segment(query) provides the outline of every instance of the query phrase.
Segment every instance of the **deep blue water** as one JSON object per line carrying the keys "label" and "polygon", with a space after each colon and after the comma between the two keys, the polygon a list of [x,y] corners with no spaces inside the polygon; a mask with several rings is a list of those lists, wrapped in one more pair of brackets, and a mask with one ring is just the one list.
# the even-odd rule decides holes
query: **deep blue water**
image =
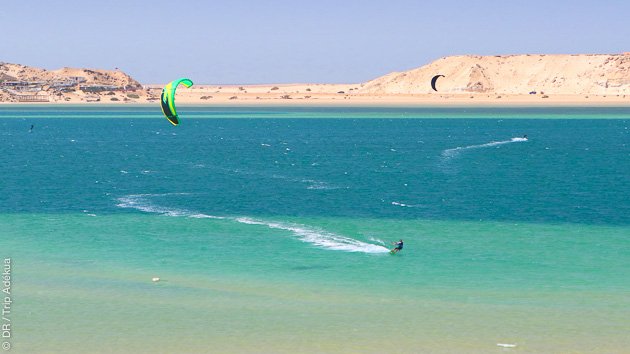
{"label": "deep blue water", "polygon": [[[192,109],[179,127],[173,127],[148,108],[49,110],[37,108],[24,111],[0,110],[0,125],[3,179],[0,185],[0,212],[122,212],[114,200],[122,196],[140,194],[183,193],[170,201],[178,206],[217,215],[343,216],[365,218],[407,218],[453,220],[484,220],[600,224],[630,224],[630,121],[626,119],[519,119],[518,115],[544,114],[544,109],[476,109],[469,119],[391,118],[401,112],[422,117],[422,109],[319,109],[321,116],[369,116],[374,119],[348,118],[303,118],[302,114],[317,115],[318,109],[265,110],[251,117],[267,114],[286,118],[248,118],[250,110],[238,109],[231,112],[242,119],[212,118],[230,114],[230,109]],[[572,109],[548,109],[552,114],[571,113]],[[428,111],[424,115],[448,115],[449,111]],[[45,119],[47,114],[52,116],[67,115],[68,119]],[[511,119],[483,118],[502,114]],[[528,135],[528,141],[511,140]],[[93,118],[70,119],[84,114]],[[621,114],[622,108],[607,114]]]}

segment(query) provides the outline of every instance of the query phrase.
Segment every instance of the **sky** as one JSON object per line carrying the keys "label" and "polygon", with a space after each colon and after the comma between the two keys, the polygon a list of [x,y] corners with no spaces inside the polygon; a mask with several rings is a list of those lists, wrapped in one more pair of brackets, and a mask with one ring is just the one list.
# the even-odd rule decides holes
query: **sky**
{"label": "sky", "polygon": [[630,0],[581,1],[547,0],[457,1],[389,0],[385,1],[357,0],[204,0],[110,0],[104,1],[80,0],[40,0],[18,1],[2,1],[0,8],[0,62],[16,63],[50,69],[65,67],[80,67],[98,69],[120,69],[144,84],[160,84],[181,77],[190,77],[195,83],[212,84],[314,83],[355,83],[364,82],[391,72],[413,69],[445,56],[467,54],[475,55],[617,53],[630,51]]}

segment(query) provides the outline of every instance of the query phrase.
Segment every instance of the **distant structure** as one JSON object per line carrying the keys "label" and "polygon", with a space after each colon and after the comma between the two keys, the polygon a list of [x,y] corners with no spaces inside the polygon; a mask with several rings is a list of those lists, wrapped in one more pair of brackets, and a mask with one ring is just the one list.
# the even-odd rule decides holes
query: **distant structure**
{"label": "distant structure", "polygon": [[37,92],[42,90],[42,87],[47,83],[44,81],[5,81],[1,83],[3,87],[11,89],[15,91],[22,92]]}
{"label": "distant structure", "polygon": [[111,91],[115,91],[124,90],[125,88],[120,86],[112,85],[81,85],[80,84],[79,89],[84,92],[96,92]]}
{"label": "distant structure", "polygon": [[78,84],[87,81],[86,78],[77,76],[72,76],[64,80],[51,80],[47,81],[41,80],[36,81],[18,80],[10,80],[0,81],[0,89],[10,94],[13,98],[19,102],[50,102],[50,95],[41,93],[51,89],[54,92],[64,92],[73,91]]}
{"label": "distant structure", "polygon": [[50,96],[48,95],[40,95],[34,94],[36,95],[14,95],[15,98],[17,98],[18,102],[50,102]]}
{"label": "distant structure", "polygon": [[87,81],[85,77],[74,76],[70,76],[65,80],[58,80],[54,81],[50,84],[50,88],[57,92],[67,92],[72,90],[78,85]]}

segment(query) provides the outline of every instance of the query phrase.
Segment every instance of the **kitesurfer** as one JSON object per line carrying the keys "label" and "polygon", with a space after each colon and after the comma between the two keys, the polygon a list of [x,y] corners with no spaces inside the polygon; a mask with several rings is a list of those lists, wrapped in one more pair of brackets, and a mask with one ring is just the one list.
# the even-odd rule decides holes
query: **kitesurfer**
{"label": "kitesurfer", "polygon": [[395,245],[395,246],[391,251],[391,253],[396,253],[403,249],[403,240],[401,239],[397,242],[396,242],[391,243]]}

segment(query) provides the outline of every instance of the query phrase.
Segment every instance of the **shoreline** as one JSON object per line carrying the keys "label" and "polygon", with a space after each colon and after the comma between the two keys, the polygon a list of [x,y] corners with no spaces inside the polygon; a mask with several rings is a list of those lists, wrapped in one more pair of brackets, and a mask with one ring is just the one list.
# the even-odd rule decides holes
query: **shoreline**
{"label": "shoreline", "polygon": [[[556,107],[594,108],[599,107],[609,107],[630,108],[630,98],[616,97],[593,97],[588,99],[578,96],[557,96],[552,98],[528,97],[524,95],[512,96],[505,96],[501,98],[479,97],[470,98],[466,97],[452,96],[437,98],[430,95],[416,96],[382,96],[378,97],[370,96],[346,96],[346,98],[326,97],[320,97],[308,99],[285,99],[274,97],[259,99],[248,97],[242,97],[238,99],[231,99],[219,98],[212,101],[203,101],[189,95],[180,95],[179,91],[175,101],[178,107],[194,106],[199,107],[358,107],[374,108],[380,107],[437,108],[495,107],[517,108]],[[99,107],[159,107],[159,101],[148,101],[136,100],[124,102],[109,102],[105,101],[89,102],[74,100],[70,101],[42,102],[0,102],[0,107]]]}
{"label": "shoreline", "polygon": [[[182,120],[195,119],[320,119],[438,119],[486,119],[579,120],[630,120],[630,107],[617,105],[594,106],[580,105],[571,106],[561,105],[536,106],[532,105],[414,105],[395,104],[353,105],[349,104],[341,105],[326,104],[318,105],[256,105],[243,103],[228,105],[215,105],[187,103],[179,105],[178,112]],[[0,106],[0,119],[21,119],[32,118],[49,119],[112,118],[165,119],[159,105],[131,103],[117,105],[92,103],[88,104],[41,104],[17,104]]]}

